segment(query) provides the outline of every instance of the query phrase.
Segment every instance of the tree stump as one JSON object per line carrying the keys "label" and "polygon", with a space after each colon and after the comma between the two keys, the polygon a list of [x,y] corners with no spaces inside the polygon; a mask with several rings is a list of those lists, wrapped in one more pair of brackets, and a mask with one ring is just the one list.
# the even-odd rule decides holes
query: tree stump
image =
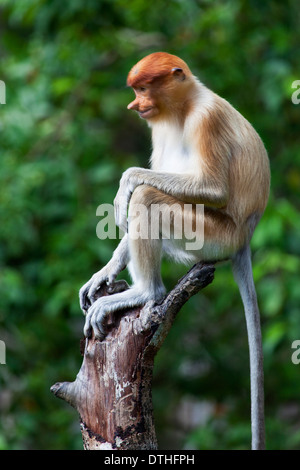
{"label": "tree stump", "polygon": [[[152,381],[154,358],[168,333],[177,314],[185,302],[193,295],[213,281],[215,265],[198,263],[180,280],[172,291],[168,293],[160,304],[149,302],[143,307],[117,312],[111,315],[107,327],[107,335],[102,342],[92,337],[85,340],[83,363],[75,381],[58,383],[52,386],[51,390],[56,396],[65,400],[79,412],[84,450],[153,450],[158,449],[154,425],[152,401]],[[107,295],[106,286],[102,286],[98,296]]]}

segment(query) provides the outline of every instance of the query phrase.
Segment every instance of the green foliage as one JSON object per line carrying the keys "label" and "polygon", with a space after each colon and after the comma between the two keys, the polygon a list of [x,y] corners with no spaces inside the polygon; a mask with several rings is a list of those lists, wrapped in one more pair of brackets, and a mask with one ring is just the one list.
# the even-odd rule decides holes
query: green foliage
{"label": "green foliage", "polygon": [[[148,128],[125,108],[133,93],[125,87],[127,72],[136,61],[150,52],[162,50],[177,54],[187,61],[196,75],[240,110],[252,123],[264,140],[270,156],[272,175],[272,188],[269,206],[255,233],[252,245],[254,272],[261,310],[265,356],[267,433],[268,449],[299,449],[299,367],[291,362],[291,342],[300,338],[299,307],[300,234],[299,197],[300,176],[299,121],[300,106],[291,102],[292,82],[299,78],[299,9],[297,0],[277,1],[202,0],[157,2],[148,3],[141,0],[74,0],[65,4],[58,0],[0,0],[1,22],[1,60],[0,79],[6,83],[6,105],[1,105],[0,216],[0,337],[7,345],[7,365],[0,365],[0,449],[80,449],[82,445],[77,418],[72,409],[52,396],[48,389],[58,380],[73,380],[81,362],[79,347],[83,324],[78,302],[78,288],[108,260],[117,240],[99,241],[96,236],[96,209],[99,204],[112,202],[123,170],[132,165],[146,166],[150,151]],[[161,448],[246,448],[249,441],[249,376],[246,330],[240,299],[228,265],[217,267],[215,282],[183,309],[157,358],[154,385],[154,407]],[[207,419],[186,426],[176,412],[189,396],[194,404],[209,403]],[[163,263],[163,276],[168,287],[172,286],[187,268]]]}

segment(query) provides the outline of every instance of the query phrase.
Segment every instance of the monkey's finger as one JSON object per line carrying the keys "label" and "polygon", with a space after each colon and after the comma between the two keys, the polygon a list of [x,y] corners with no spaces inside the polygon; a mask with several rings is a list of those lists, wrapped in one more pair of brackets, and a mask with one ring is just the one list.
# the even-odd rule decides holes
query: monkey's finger
{"label": "monkey's finger", "polygon": [[124,233],[127,233],[128,231],[128,224],[126,216],[124,218],[120,220],[119,227]]}
{"label": "monkey's finger", "polygon": [[89,286],[90,285],[86,286],[86,285],[82,287],[79,292],[79,297],[80,307],[82,311],[86,314],[91,304],[91,303],[88,298]]}
{"label": "monkey's finger", "polygon": [[127,226],[127,214],[128,202],[129,202],[128,198],[124,195],[122,195],[122,192],[119,196],[119,191],[114,201],[114,207],[115,221],[116,225],[123,229]]}
{"label": "monkey's finger", "polygon": [[105,337],[105,330],[103,324],[105,317],[105,316],[104,312],[101,312],[101,311],[94,314],[93,315],[91,321],[91,325],[93,329],[95,337],[96,338],[100,340],[103,340]]}
{"label": "monkey's finger", "polygon": [[118,198],[115,198],[114,203],[114,212],[115,222],[118,227],[119,217],[119,205],[117,199]]}
{"label": "monkey's finger", "polygon": [[123,231],[126,233],[127,231],[127,204],[125,208],[124,205],[121,209],[119,206],[115,212],[115,222],[118,227]]}
{"label": "monkey's finger", "polygon": [[90,338],[92,334],[92,329],[90,320],[91,318],[91,314],[87,313],[84,327],[83,332],[85,337]]}
{"label": "monkey's finger", "polygon": [[115,223],[117,227],[120,227],[120,214],[119,210],[116,210],[115,208]]}
{"label": "monkey's finger", "polygon": [[105,277],[101,277],[101,278],[94,281],[88,292],[88,297],[91,304],[92,304],[95,302],[96,298],[95,299],[96,293],[97,291],[102,284],[105,283],[107,278]]}

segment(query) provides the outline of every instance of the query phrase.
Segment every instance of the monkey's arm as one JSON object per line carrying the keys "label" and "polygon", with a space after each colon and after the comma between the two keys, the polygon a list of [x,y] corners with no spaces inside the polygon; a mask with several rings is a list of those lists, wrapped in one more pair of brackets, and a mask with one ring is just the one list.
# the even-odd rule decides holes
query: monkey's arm
{"label": "monkey's arm", "polygon": [[215,208],[220,208],[226,206],[228,199],[228,179],[225,171],[221,172],[216,171],[216,175],[208,174],[201,177],[188,174],[181,174],[158,172],[148,169],[133,167],[124,172],[120,181],[120,186],[114,202],[116,224],[126,232],[127,226],[127,209],[132,194],[136,187],[140,185],[149,185],[185,203],[194,203],[203,204]]}
{"label": "monkey's arm", "polygon": [[114,252],[112,257],[108,264],[99,271],[93,275],[87,283],[83,285],[79,292],[80,304],[82,310],[85,314],[94,300],[95,294],[100,285],[106,282],[108,286],[113,283],[118,274],[126,267],[129,261],[128,242],[128,237],[126,233]]}

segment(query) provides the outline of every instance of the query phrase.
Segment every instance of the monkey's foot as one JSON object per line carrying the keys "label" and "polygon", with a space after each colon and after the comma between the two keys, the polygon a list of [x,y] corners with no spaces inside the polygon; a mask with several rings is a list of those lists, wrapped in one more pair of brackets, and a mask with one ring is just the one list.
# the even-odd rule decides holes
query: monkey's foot
{"label": "monkey's foot", "polygon": [[155,294],[147,292],[147,289],[143,292],[137,288],[133,287],[123,292],[99,298],[92,304],[87,313],[84,328],[84,334],[86,337],[90,337],[93,331],[96,338],[102,340],[106,337],[105,325],[108,315],[119,310],[132,308],[144,305],[150,300],[157,301],[161,300],[165,293],[164,287],[162,288]]}

